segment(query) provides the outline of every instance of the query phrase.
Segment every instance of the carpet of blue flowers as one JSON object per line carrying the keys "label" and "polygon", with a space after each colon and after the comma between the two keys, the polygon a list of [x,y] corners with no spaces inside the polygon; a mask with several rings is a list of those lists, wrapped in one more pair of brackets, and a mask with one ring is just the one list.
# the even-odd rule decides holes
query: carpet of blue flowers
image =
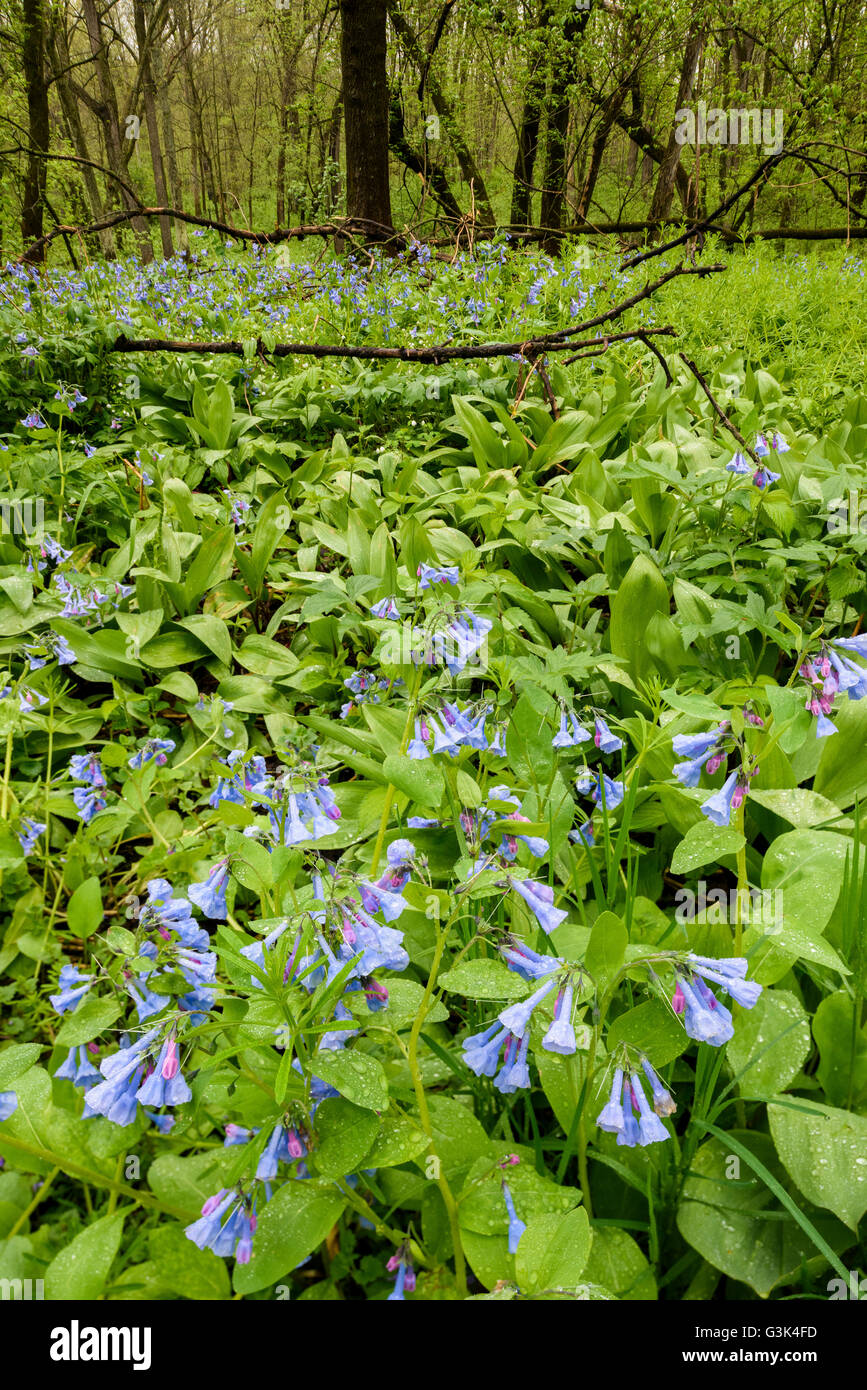
{"label": "carpet of blue flowers", "polygon": [[[577,363],[499,359],[436,366],[270,357],[276,341],[415,345],[519,340],[601,312],[645,283],[599,252],[552,257],[487,243],[448,262],[421,245],[396,258],[283,255],[199,238],[195,255],[145,268],[127,261],[42,277],[10,266],[0,282],[2,530],[0,552],[0,1278],[43,1280],[48,1299],[702,1299],[818,1297],[865,1262],[862,1218],[867,1206],[867,880],[860,803],[867,790],[867,399],[864,395],[863,265],[850,255],[776,258],[760,248],[733,259],[724,279],[678,281],[624,318],[626,329],[674,323],[670,381],[641,341]],[[244,342],[243,355],[113,353],[118,335]],[[698,360],[719,410],[676,354]]]}

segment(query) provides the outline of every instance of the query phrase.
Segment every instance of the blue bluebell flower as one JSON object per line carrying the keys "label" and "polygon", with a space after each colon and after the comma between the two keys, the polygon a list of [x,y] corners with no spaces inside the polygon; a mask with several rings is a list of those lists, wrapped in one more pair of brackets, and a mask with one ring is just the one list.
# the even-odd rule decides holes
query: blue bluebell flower
{"label": "blue bluebell flower", "polygon": [[399,610],[394,596],[388,596],[378,601],[371,606],[371,615],[380,619],[399,620],[400,616]]}
{"label": "blue bluebell flower", "polygon": [[510,1189],[505,1179],[501,1179],[501,1187],[508,1216],[508,1249],[510,1254],[516,1254],[521,1237],[526,1229],[526,1224],[518,1218]]}
{"label": "blue bluebell flower", "polygon": [[18,838],[24,855],[29,856],[35,847],[37,841],[46,829],[46,824],[23,816],[18,833]]}
{"label": "blue bluebell flower", "polygon": [[226,920],[227,908],[225,892],[229,874],[228,860],[223,860],[212,869],[203,883],[194,883],[189,886],[187,892],[189,898],[207,918],[217,920]]}
{"label": "blue bluebell flower", "polygon": [[700,979],[696,980],[694,986],[681,977],[678,982],[684,1003],[684,1023],[687,1035],[698,1041],[706,1042],[714,1046],[720,1046],[729,1041],[734,1034],[730,1013],[713,995]]}
{"label": "blue bluebell flower", "polygon": [[106,781],[101,766],[99,758],[94,752],[77,755],[73,755],[70,760],[69,771],[73,780],[81,782],[97,789],[102,789],[106,787]]}
{"label": "blue bluebell flower", "polygon": [[73,1012],[82,998],[86,995],[92,986],[95,977],[91,974],[86,974],[78,971],[76,967],[70,964],[65,964],[60,971],[58,982],[59,986],[59,993],[49,996],[51,1004],[58,1013]]}
{"label": "blue bluebell flower", "polygon": [[702,813],[714,824],[718,826],[726,826],[730,824],[734,797],[739,780],[740,774],[736,769],[726,779],[722,787],[713,794],[701,807]]}
{"label": "blue bluebell flower", "polygon": [[18,1105],[18,1098],[16,1093],[12,1090],[0,1092],[0,1122],[7,1121],[16,1110]]}
{"label": "blue bluebell flower", "polygon": [[643,1147],[656,1142],[663,1142],[669,1139],[670,1135],[657,1114],[652,1110],[642,1087],[640,1078],[637,1072],[631,1072],[631,1090],[633,1101],[637,1106],[640,1118],[639,1122],[638,1144]]}
{"label": "blue bluebell flower", "polygon": [[553,907],[553,890],[548,884],[541,884],[528,879],[522,880],[510,878],[510,886],[522,899],[530,909],[541,927],[548,935],[566,920],[568,911]]}
{"label": "blue bluebell flower", "polygon": [[623,1067],[618,1067],[615,1072],[608,1101],[599,1114],[596,1121],[598,1127],[607,1132],[618,1134],[624,1129],[625,1121],[623,1102]]}
{"label": "blue bluebell flower", "polygon": [[527,981],[546,977],[561,968],[564,963],[562,958],[538,953],[520,939],[509,936],[499,946],[500,952],[508,967]]}
{"label": "blue bluebell flower", "polygon": [[459,566],[432,566],[422,562],[418,567],[417,573],[419,580],[419,588],[423,590],[430,588],[434,584],[445,584],[456,586],[459,582]]}
{"label": "blue bluebell flower", "polygon": [[543,1039],[542,1046],[545,1050],[562,1055],[573,1055],[577,1049],[576,1035],[572,1021],[572,1011],[574,990],[571,983],[567,983],[558,993],[554,1009],[554,1018]]}
{"label": "blue bluebell flower", "polygon": [[651,1087],[653,1097],[654,1109],[657,1115],[664,1117],[674,1114],[676,1110],[676,1103],[647,1058],[642,1058],[641,1065]]}
{"label": "blue bluebell flower", "polygon": [[556,983],[554,979],[549,978],[532,994],[525,999],[507,1007],[500,1012],[498,1016],[500,1023],[512,1033],[519,1037],[523,1037],[528,1030],[531,1016],[536,1008],[554,989]]}
{"label": "blue bluebell flower", "polygon": [[107,804],[106,799],[100,796],[96,789],[85,787],[75,787],[72,796],[80,818],[84,824],[89,824],[96,814],[105,808]]}
{"label": "blue bluebell flower", "polygon": [[743,452],[737,451],[726,466],[726,470],[736,474],[743,475],[747,474],[751,472],[751,464]]}
{"label": "blue bluebell flower", "polygon": [[140,769],[153,760],[156,764],[162,766],[167,762],[167,754],[175,750],[175,740],[152,738],[147,740],[144,744],[128,762],[128,766],[133,769]]}
{"label": "blue bluebell flower", "polygon": [[730,963],[724,960],[709,962],[706,958],[690,957],[689,961],[696,974],[723,987],[732,998],[744,1008],[751,1009],[761,995],[763,987],[754,981],[747,980],[739,973],[741,964],[746,968],[746,961],[741,958],[737,958],[737,969],[726,968]]}
{"label": "blue bluebell flower", "polygon": [[22,712],[29,712],[39,708],[47,703],[47,697],[40,692],[26,687],[19,688],[19,707]]}
{"label": "blue bluebell flower", "polygon": [[598,716],[595,720],[595,732],[594,741],[597,748],[606,753],[612,752],[622,748],[623,744],[622,740],[612,733],[605,720]]}
{"label": "blue bluebell flower", "polygon": [[780,479],[781,474],[773,472],[769,469],[761,467],[753,474],[753,482],[756,487],[760,489],[764,489]]}

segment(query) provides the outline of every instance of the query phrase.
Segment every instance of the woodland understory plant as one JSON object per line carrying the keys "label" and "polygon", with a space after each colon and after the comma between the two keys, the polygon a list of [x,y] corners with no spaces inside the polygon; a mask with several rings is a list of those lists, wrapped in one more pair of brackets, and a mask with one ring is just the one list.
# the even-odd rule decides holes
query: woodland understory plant
{"label": "woodland understory plant", "polygon": [[[861,538],[824,525],[843,451],[853,478],[867,431],[863,398],[853,400],[826,457],[788,394],[751,370],[712,381],[755,459],[738,452],[690,378],[632,380],[618,363],[577,392],[565,370],[550,368],[561,410],[553,421],[543,386],[515,405],[515,365],[444,401],[421,450],[401,432],[373,460],[359,416],[312,447],[311,382],[266,375],[229,381],[196,366],[136,410],[93,423],[90,380],[64,386],[16,416],[5,437],[54,505],[41,532],[0,537],[0,774],[3,1009],[10,1019],[0,1059],[0,1277],[45,1277],[53,1296],[248,1298],[547,1299],[711,1298],[723,1286],[755,1297],[821,1290],[860,1258],[859,1223],[867,1206],[864,851],[861,828],[867,675]],[[380,386],[339,372],[321,396],[321,410],[381,409]],[[674,891],[691,896],[689,912],[673,913]],[[756,910],[779,893],[780,913]]]}

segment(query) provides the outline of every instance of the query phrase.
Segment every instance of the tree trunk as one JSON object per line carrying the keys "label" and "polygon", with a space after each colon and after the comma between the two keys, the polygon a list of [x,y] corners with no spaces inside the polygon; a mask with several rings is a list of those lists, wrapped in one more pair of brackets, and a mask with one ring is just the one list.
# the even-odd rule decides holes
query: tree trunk
{"label": "tree trunk", "polygon": [[[91,221],[97,222],[104,216],[105,210],[94,169],[88,163],[91,157],[78,103],[69,81],[69,71],[71,64],[64,16],[57,14],[51,30],[49,51],[54,84],[58,95],[69,140],[79,159],[84,162],[79,166],[90,208]],[[106,259],[111,260],[116,257],[116,243],[113,229],[109,228],[99,232],[99,246]]]}
{"label": "tree trunk", "polygon": [[341,28],[341,61],[344,99],[346,166],[347,212],[349,216],[370,221],[385,229],[392,228],[389,173],[387,48],[386,33],[386,0],[340,0]]}
{"label": "tree trunk", "polygon": [[[676,140],[676,122],[673,122],[666,152],[660,166],[649,217],[651,221],[661,221],[669,217],[680,165],[682,147]],[[704,40],[704,30],[700,27],[688,31],[676,103],[676,111],[687,107],[692,99],[695,79],[700,55]]]}
{"label": "tree trunk", "polygon": [[548,110],[548,124],[540,217],[540,223],[545,232],[542,245],[553,251],[559,244],[558,233],[563,224],[566,178],[566,145],[571,105],[572,86],[575,76],[575,47],[585,30],[591,10],[568,14],[563,24],[562,41],[551,44],[551,75]]}
{"label": "tree trunk", "polygon": [[[478,221],[483,225],[492,226],[494,222],[492,207],[483,176],[466,143],[453,113],[452,107],[432,73],[428,69],[425,85],[436,113],[449,137],[465,183],[472,185]],[[413,62],[420,73],[426,69],[426,56],[416,35],[411,28],[395,0],[388,0],[389,15],[406,54]]]}
{"label": "tree trunk", "polygon": [[[81,0],[83,14],[96,73],[100,95],[98,111],[104,134],[108,166],[117,179],[123,206],[130,212],[142,205],[127,188],[128,174],[122,151],[119,113],[117,99],[108,58],[108,46],[95,0]],[[131,224],[138,238],[141,256],[145,264],[153,261],[153,251],[146,223],[141,217],[132,217]]]}
{"label": "tree trunk", "polygon": [[[45,12],[43,0],[23,0],[23,33],[22,66],[26,90],[28,113],[28,161],[24,187],[21,221],[21,233],[25,246],[43,236],[48,151],[50,135],[46,54]],[[45,247],[37,247],[26,253],[26,259],[35,264],[44,262]]]}
{"label": "tree trunk", "polygon": [[530,225],[532,212],[532,189],[537,155],[541,114],[545,95],[546,82],[544,33],[550,20],[550,11],[544,6],[539,14],[525,91],[524,104],[518,132],[518,144],[513,175],[513,187],[510,220],[513,225],[525,227]]}
{"label": "tree trunk", "polygon": [[[158,206],[168,206],[170,202],[166,182],[162,154],[156,103],[156,85],[152,64],[151,53],[159,47],[160,37],[156,30],[156,18],[150,0],[133,0],[134,19],[141,71],[141,88],[148,134],[149,149],[153,171],[156,201]],[[159,223],[161,240],[164,258],[171,259],[174,252],[169,218],[161,217]]]}

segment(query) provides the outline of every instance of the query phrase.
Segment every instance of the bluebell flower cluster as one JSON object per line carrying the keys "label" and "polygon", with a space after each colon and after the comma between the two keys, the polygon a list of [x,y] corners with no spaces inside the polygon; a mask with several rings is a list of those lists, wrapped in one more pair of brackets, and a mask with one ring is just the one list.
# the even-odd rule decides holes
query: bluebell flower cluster
{"label": "bluebell flower cluster", "polygon": [[248,1264],[252,1254],[252,1241],[257,1223],[257,1208],[259,1193],[253,1189],[246,1193],[242,1187],[223,1189],[207,1199],[202,1208],[201,1218],[185,1228],[185,1234],[201,1249],[209,1249],[219,1256],[234,1256],[239,1264]]}
{"label": "bluebell flower cluster", "polygon": [[830,638],[822,643],[818,654],[805,660],[799,668],[798,674],[810,687],[805,706],[816,719],[816,738],[827,737],[837,732],[837,727],[830,718],[837,695],[845,691],[851,701],[860,701],[867,693],[867,670],[851,659],[849,652],[867,660],[867,636],[857,636],[850,638]]}
{"label": "bluebell flower cluster", "polygon": [[[753,485],[759,489],[764,489],[779,480],[781,474],[772,471],[762,463],[755,471],[752,463],[742,451],[737,451],[726,466],[726,470],[738,475],[752,474]],[[772,432],[770,443],[762,432],[757,435],[753,452],[760,460],[768,457],[772,451],[779,453],[788,452],[790,447],[783,436],[777,432]]]}
{"label": "bluebell flower cluster", "polygon": [[[738,747],[738,740],[732,735],[730,721],[723,721],[714,729],[702,734],[673,736],[672,743],[674,752],[686,760],[675,765],[673,771],[680,782],[687,787],[697,787],[703,770],[711,776],[728,763],[729,752]],[[722,786],[701,805],[701,812],[714,824],[720,827],[730,825],[732,812],[740,807],[748,793],[750,780],[760,772],[757,764],[748,770],[741,764],[727,775]],[[764,720],[746,706],[743,711],[746,722],[760,727]]]}

